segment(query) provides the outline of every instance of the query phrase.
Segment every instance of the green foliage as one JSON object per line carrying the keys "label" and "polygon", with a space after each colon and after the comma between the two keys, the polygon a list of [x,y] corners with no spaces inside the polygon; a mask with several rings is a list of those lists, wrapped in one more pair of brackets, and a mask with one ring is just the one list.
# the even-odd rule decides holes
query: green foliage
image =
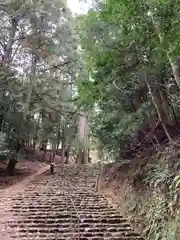
{"label": "green foliage", "polygon": [[[0,67],[0,130],[5,136],[4,142],[8,150],[14,151],[16,147],[16,143],[18,139],[23,139],[26,146],[36,142],[36,144],[47,143],[48,140],[53,146],[56,141],[57,145],[63,141],[70,141],[68,136],[75,135],[68,132],[67,139],[62,139],[66,137],[62,133],[68,124],[69,129],[74,129],[77,124],[71,120],[78,109],[74,103],[75,81],[81,66],[77,51],[78,44],[76,38],[73,27],[73,17],[64,0],[42,1],[29,1],[13,0],[6,3],[0,4],[0,14],[1,32],[3,33],[0,37],[1,66]],[[23,158],[24,154],[21,148],[18,158]]]}
{"label": "green foliage", "polygon": [[146,210],[148,210],[148,214],[146,216],[146,220],[148,223],[148,227],[150,227],[146,229],[147,233],[147,239],[150,240],[154,239],[156,240],[161,239],[163,240],[168,239],[177,240],[178,238],[178,228],[180,221],[178,212],[176,213],[174,218],[169,217],[168,214],[167,209],[167,205],[168,201],[164,198],[160,198],[159,196],[155,196],[155,193],[152,200],[152,198],[148,201]]}
{"label": "green foliage", "polygon": [[[114,160],[118,155],[122,155],[127,152],[128,146],[130,151],[135,147],[145,143],[149,136],[161,137],[161,133],[155,133],[158,121],[164,124],[162,127],[165,131],[167,126],[176,124],[176,117],[179,118],[179,107],[177,103],[179,100],[179,86],[178,79],[180,79],[179,54],[179,37],[180,33],[179,26],[179,17],[180,9],[177,2],[169,1],[142,1],[137,0],[133,1],[127,0],[108,0],[106,1],[97,2],[97,8],[89,11],[87,15],[83,15],[77,18],[78,37],[81,44],[81,55],[84,61],[84,70],[81,75],[81,79],[78,83],[79,102],[78,103],[81,107],[89,110],[90,118],[90,127],[91,135],[96,139],[101,159],[106,160]],[[174,174],[167,165],[154,164],[145,175],[146,180],[145,185],[149,191],[147,198],[143,196],[140,202],[139,200],[137,214],[143,216],[147,226],[145,234],[149,240],[159,239],[178,239],[177,235],[177,231],[179,224],[179,213],[177,209],[172,217],[169,203],[177,205],[179,186],[179,176],[174,178]],[[139,139],[140,132],[145,135]]]}
{"label": "green foliage", "polygon": [[[179,239],[179,235],[178,231],[180,222],[179,201],[179,191],[180,189],[178,185],[176,185],[179,174],[172,168],[171,170],[165,162],[157,162],[157,164],[152,165],[148,165],[141,170],[140,175],[140,179],[141,179],[139,183],[142,188],[137,191],[129,192],[125,202],[126,207],[125,214],[132,216],[136,223],[141,223],[142,220],[144,236],[148,240],[161,240],[170,239],[175,240]],[[163,160],[165,157],[163,155]]]}
{"label": "green foliage", "polygon": [[[119,148],[123,151],[127,142],[131,140],[136,134],[138,130],[146,126],[151,125],[151,116],[157,111],[166,124],[169,120],[169,116],[172,116],[172,107],[168,108],[171,104],[176,110],[175,114],[179,109],[172,100],[178,96],[177,91],[173,99],[168,92],[168,83],[172,69],[170,58],[176,59],[179,46],[179,37],[180,32],[177,26],[179,22],[179,8],[174,9],[171,1],[125,1],[109,0],[101,2],[96,9],[91,9],[88,14],[77,18],[77,25],[79,40],[81,44],[81,54],[84,61],[84,70],[81,76],[81,80],[78,84],[79,98],[79,104],[87,108],[91,108],[92,126],[92,133],[108,150],[110,147],[112,152],[116,153]],[[166,96],[163,100],[157,92],[164,91]]]}

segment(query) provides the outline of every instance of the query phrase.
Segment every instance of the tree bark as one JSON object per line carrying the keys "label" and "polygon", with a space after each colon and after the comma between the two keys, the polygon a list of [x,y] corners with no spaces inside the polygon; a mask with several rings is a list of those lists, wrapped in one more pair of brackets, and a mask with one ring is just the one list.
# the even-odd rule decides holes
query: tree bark
{"label": "tree bark", "polygon": [[61,135],[60,133],[61,137],[61,163],[64,164],[65,162],[65,154],[66,140],[66,131],[65,127],[64,118],[65,117],[61,116],[61,125],[62,123],[61,131]]}
{"label": "tree bark", "polygon": [[56,153],[56,141],[55,139],[52,143],[52,162],[54,162]]}
{"label": "tree bark", "polygon": [[61,163],[64,164],[65,152],[65,144],[64,133],[62,139],[61,152]]}
{"label": "tree bark", "polygon": [[11,28],[8,41],[6,45],[5,46],[4,51],[3,62],[7,63],[11,61],[12,47],[15,35],[17,29],[17,25],[18,25],[19,20],[16,16],[12,18],[11,21]]}
{"label": "tree bark", "polygon": [[167,89],[165,88],[159,90],[161,91],[159,92],[161,100],[162,106],[162,108],[165,114],[166,118],[166,123],[169,125],[173,125],[174,123],[174,115],[173,113],[171,104],[168,98],[167,91],[166,93]]}
{"label": "tree bark", "polygon": [[78,137],[78,145],[79,143],[78,150],[78,164],[87,164],[88,162],[88,119],[85,113],[81,112],[79,116],[79,120]]}
{"label": "tree bark", "polygon": [[66,150],[66,157],[65,164],[68,164],[69,163],[69,159],[71,146],[69,144]]}
{"label": "tree bark", "polygon": [[[5,122],[4,120],[5,108],[4,106],[1,106],[0,120],[0,131],[3,132],[3,130]],[[4,91],[2,91],[1,95],[2,93],[2,98],[4,95]]]}
{"label": "tree bark", "polygon": [[15,167],[17,162],[18,153],[19,153],[21,148],[24,147],[24,141],[20,139],[17,139],[16,143],[15,154],[14,153],[11,157],[10,155],[8,166],[7,164],[6,173],[7,171],[8,175],[13,176]]}
{"label": "tree bark", "polygon": [[47,140],[43,142],[45,143],[42,144],[42,149],[44,152],[42,157],[42,161],[45,162],[46,158],[47,148],[47,143],[48,141]]}
{"label": "tree bark", "polygon": [[60,126],[59,124],[57,128],[56,139],[56,150],[60,149],[59,148],[61,135],[60,137]]}
{"label": "tree bark", "polygon": [[88,148],[88,163],[91,163],[90,150],[90,148]]}
{"label": "tree bark", "polygon": [[147,84],[147,86],[149,90],[152,100],[153,103],[155,108],[160,121],[166,135],[170,143],[175,146],[179,146],[180,145],[175,142],[173,140],[170,135],[164,122],[158,105],[157,100],[152,89],[152,87],[148,80],[147,75],[145,72],[144,70],[144,72],[145,80]]}
{"label": "tree bark", "polygon": [[14,171],[17,161],[15,156],[13,157],[12,155],[9,160],[9,162],[7,166],[6,171],[8,174],[8,175],[13,176],[14,175]]}
{"label": "tree bark", "polygon": [[173,123],[170,113],[169,115],[170,106],[166,95],[164,91],[165,90],[163,90],[158,87],[159,88],[152,86],[151,87],[151,91],[153,95],[157,105],[159,111],[161,115],[162,119],[165,124],[171,125]]}
{"label": "tree bark", "polygon": [[[165,123],[164,125],[163,119],[160,112],[158,105],[156,101],[156,99],[153,93],[152,87],[150,83],[147,75],[143,66],[145,65],[142,62],[140,57],[139,56],[138,49],[136,46],[136,53],[140,63],[141,63],[142,67],[142,71],[144,76],[143,75],[144,80],[146,83],[151,96],[152,101],[154,105],[156,111],[165,133],[169,141],[172,145],[177,146],[179,147],[180,145],[175,142],[174,142],[169,133],[167,129]],[[155,22],[153,16],[153,14],[151,14],[151,17],[154,24]],[[162,41],[161,37],[163,36],[161,34],[159,35],[160,41]],[[155,26],[156,28],[156,23]]]}

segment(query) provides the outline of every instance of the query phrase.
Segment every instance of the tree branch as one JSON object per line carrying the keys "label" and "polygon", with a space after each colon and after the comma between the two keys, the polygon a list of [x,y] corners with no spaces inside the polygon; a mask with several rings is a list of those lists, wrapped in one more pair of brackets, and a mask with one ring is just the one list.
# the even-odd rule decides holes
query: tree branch
{"label": "tree branch", "polygon": [[[58,69],[73,62],[74,61],[69,61],[65,62],[62,62],[56,65],[52,66],[48,68],[46,68],[41,71],[42,73],[53,69]],[[74,60],[75,63],[77,60]]]}

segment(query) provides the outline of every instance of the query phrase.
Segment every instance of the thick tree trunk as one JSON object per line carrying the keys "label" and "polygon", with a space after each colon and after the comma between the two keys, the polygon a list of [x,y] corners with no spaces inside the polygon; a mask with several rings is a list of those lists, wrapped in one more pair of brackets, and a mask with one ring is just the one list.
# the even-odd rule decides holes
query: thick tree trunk
{"label": "thick tree trunk", "polygon": [[79,154],[78,152],[75,158],[75,163],[78,164],[79,164]]}
{"label": "thick tree trunk", "polygon": [[86,164],[87,163],[86,159],[86,155],[85,150],[84,151],[81,147],[79,150],[79,164]]}
{"label": "thick tree trunk", "polygon": [[166,135],[170,143],[175,146],[179,146],[178,144],[173,141],[169,133],[165,124],[163,120],[163,118],[160,111],[159,106],[157,102],[157,99],[155,95],[154,96],[154,92],[151,85],[148,80],[147,77],[146,73],[144,71],[145,79],[145,80],[147,84],[152,100],[153,103],[155,108],[160,121]]}
{"label": "thick tree trunk", "polygon": [[45,162],[46,160],[46,155],[47,151],[45,150],[42,157],[42,161]]}
{"label": "thick tree trunk", "polygon": [[79,120],[78,137],[78,145],[79,143],[78,150],[78,155],[77,160],[78,158],[78,164],[87,164],[88,162],[88,120],[87,116],[83,113],[80,113]]}
{"label": "thick tree trunk", "polygon": [[167,92],[165,91],[168,91],[164,88],[165,89],[160,89],[160,94],[162,106],[164,112],[166,116],[166,120],[167,124],[172,125],[174,124],[175,117],[174,116],[174,111],[173,113],[172,109],[173,111],[172,106],[168,98]]}
{"label": "thick tree trunk", "polygon": [[47,140],[43,142],[45,143],[42,144],[42,148],[40,150],[44,151],[44,153],[42,157],[42,161],[45,162],[46,158],[47,148],[47,143],[48,141]]}
{"label": "thick tree trunk", "polygon": [[17,162],[18,153],[19,153],[21,148],[24,148],[24,140],[22,139],[17,139],[16,143],[15,154],[14,153],[11,157],[10,155],[8,166],[7,164],[6,173],[7,171],[8,175],[12,176],[14,172],[15,167]]}
{"label": "thick tree trunk", "polygon": [[66,150],[66,155],[65,153],[66,157],[65,164],[68,164],[69,163],[69,159],[71,146],[69,144]]}
{"label": "thick tree trunk", "polygon": [[170,110],[170,105],[168,101],[167,97],[163,89],[162,91],[160,88],[154,87],[151,86],[151,93],[152,93],[154,97],[154,101],[155,100],[159,111],[161,115],[162,119],[165,124],[171,125],[173,123],[171,115],[168,113],[170,113],[169,108]]}
{"label": "thick tree trunk", "polygon": [[9,34],[9,38],[6,45],[4,51],[3,60],[6,64],[7,63],[11,61],[12,48],[15,35],[17,28],[18,23],[19,21],[18,17],[14,16],[16,17],[12,17],[11,22],[11,28]]}
{"label": "thick tree trunk", "polygon": [[10,157],[9,162],[7,166],[6,171],[8,174],[8,175],[13,176],[15,167],[17,162],[15,155],[14,157]]}

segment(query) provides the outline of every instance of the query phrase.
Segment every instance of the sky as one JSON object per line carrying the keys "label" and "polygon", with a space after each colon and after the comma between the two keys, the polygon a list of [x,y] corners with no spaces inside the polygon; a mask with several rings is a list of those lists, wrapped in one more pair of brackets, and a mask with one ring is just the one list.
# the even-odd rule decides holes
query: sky
{"label": "sky", "polygon": [[84,13],[84,14],[87,13],[88,10],[91,5],[90,2],[92,1],[88,0],[86,3],[82,0],[83,1],[77,0],[67,0],[68,7],[70,8],[73,13],[81,14]]}

